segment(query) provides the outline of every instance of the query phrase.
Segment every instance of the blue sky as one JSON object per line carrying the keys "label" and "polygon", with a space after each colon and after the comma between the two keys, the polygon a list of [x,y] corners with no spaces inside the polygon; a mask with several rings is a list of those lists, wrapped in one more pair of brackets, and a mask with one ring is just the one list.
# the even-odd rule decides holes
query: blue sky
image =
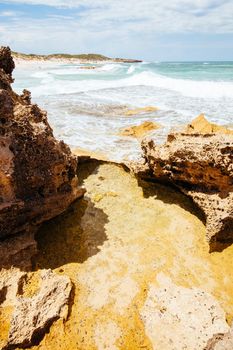
{"label": "blue sky", "polygon": [[0,44],[10,46],[13,50],[28,53],[53,53],[57,52],[76,53],[87,53],[94,52],[116,57],[140,58],[150,60],[233,60],[233,0],[105,0],[8,0],[0,1]]}

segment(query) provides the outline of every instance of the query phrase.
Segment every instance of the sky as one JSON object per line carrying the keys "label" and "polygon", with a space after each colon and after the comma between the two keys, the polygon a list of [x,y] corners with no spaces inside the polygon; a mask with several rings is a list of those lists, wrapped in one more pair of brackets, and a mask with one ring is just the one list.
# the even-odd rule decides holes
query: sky
{"label": "sky", "polygon": [[12,50],[27,53],[47,54],[54,53],[98,53],[113,57],[135,58],[147,60],[164,61],[233,60],[233,0],[84,0],[0,0],[0,45],[10,46]]}

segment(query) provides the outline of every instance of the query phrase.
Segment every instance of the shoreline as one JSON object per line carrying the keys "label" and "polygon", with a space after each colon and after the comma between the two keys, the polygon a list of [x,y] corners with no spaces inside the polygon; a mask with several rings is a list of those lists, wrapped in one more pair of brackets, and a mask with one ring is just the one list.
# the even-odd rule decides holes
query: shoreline
{"label": "shoreline", "polygon": [[144,60],[131,59],[121,58],[110,58],[105,56],[93,54],[75,55],[56,54],[52,55],[30,55],[18,53],[14,53],[12,54],[16,67],[20,65],[21,66],[24,64],[34,64],[43,63],[52,64],[56,63],[63,64],[96,64],[117,63],[140,63]]}

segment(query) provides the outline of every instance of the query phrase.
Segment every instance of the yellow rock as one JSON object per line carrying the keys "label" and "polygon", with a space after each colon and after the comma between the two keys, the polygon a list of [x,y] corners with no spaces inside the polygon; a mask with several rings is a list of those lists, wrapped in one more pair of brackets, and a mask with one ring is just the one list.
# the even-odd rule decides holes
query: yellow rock
{"label": "yellow rock", "polygon": [[80,148],[74,148],[76,149],[72,149],[72,153],[77,156],[80,157],[85,156],[99,160],[104,160],[104,161],[108,160],[106,156],[102,153],[100,152],[96,152],[88,150],[87,150]]}
{"label": "yellow rock", "polygon": [[148,132],[152,130],[155,130],[161,128],[161,126],[160,124],[148,121],[146,121],[141,124],[137,126],[132,126],[125,128],[120,131],[120,135],[125,136],[130,136],[134,137],[139,138],[143,136]]}
{"label": "yellow rock", "polygon": [[103,194],[99,193],[95,194],[93,198],[94,202],[98,202],[97,203],[101,201],[104,197],[116,197],[119,195],[115,192],[109,191],[110,192],[102,193]]}
{"label": "yellow rock", "polygon": [[153,112],[159,110],[159,108],[158,107],[148,106],[147,107],[137,108],[132,110],[128,110],[126,113],[125,111],[125,115],[128,116],[136,115],[142,113],[149,112]]}
{"label": "yellow rock", "polygon": [[190,133],[197,133],[206,134],[213,133],[232,134],[233,136],[233,130],[228,129],[222,126],[213,123],[207,122],[209,121],[205,118],[204,114],[201,114],[197,117],[186,127],[185,132]]}
{"label": "yellow rock", "polygon": [[104,196],[103,194],[96,194],[93,198],[94,202],[98,202],[102,200]]}
{"label": "yellow rock", "polygon": [[[205,237],[205,226],[197,216],[196,209],[188,198],[173,189],[157,184],[141,182],[138,186],[138,180],[118,165],[100,164],[88,171],[85,164],[80,164],[78,172],[80,183],[88,190],[83,198],[74,203],[71,210],[41,226],[38,236],[38,254],[35,261],[43,268],[50,268],[55,271],[69,276],[74,284],[74,298],[71,304],[69,319],[64,323],[60,320],[54,323],[39,345],[30,350],[97,350],[101,349],[122,350],[179,350],[183,348],[190,350],[203,349],[206,344],[206,340],[219,330],[219,318],[209,319],[218,302],[230,323],[233,316],[233,271],[232,267],[233,245],[220,252],[209,253],[209,247]],[[95,202],[96,194],[103,196],[102,200]],[[221,316],[221,324],[226,319]],[[108,193],[118,194],[113,196]]]}

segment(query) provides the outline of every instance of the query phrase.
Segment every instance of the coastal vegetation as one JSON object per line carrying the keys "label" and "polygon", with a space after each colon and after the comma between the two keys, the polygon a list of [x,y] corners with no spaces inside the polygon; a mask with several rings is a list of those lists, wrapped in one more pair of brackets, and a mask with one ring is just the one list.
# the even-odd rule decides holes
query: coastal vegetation
{"label": "coastal vegetation", "polygon": [[18,58],[26,60],[41,60],[60,59],[72,59],[92,61],[105,61],[110,60],[110,58],[100,54],[96,54],[92,53],[88,54],[73,54],[59,53],[46,55],[32,54],[27,54],[16,52],[12,52],[12,56],[16,58]]}

